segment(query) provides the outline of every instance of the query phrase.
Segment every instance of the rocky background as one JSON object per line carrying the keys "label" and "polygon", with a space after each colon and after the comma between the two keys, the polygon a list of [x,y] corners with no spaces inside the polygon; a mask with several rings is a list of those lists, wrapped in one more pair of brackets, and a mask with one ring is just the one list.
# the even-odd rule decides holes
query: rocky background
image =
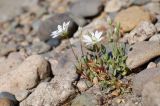
{"label": "rocky background", "polygon": [[[160,106],[160,0],[0,0],[0,106]],[[84,34],[89,31],[99,30],[106,31],[108,27],[107,24],[107,18],[109,15],[114,22],[121,22],[122,36],[119,42],[127,42],[129,45],[127,53],[128,57],[126,63],[133,73],[127,77],[131,79],[133,92],[132,93],[118,96],[112,99],[106,99],[111,95],[104,95],[97,86],[93,86],[88,80],[79,80],[74,67],[75,60],[73,56],[70,48],[68,48],[69,44],[65,40],[56,39],[52,39],[50,35],[52,31],[57,30],[57,25],[61,24],[65,21],[71,21],[70,28],[69,26],[70,39],[78,56],[80,56],[80,49],[77,28],[82,25]]]}

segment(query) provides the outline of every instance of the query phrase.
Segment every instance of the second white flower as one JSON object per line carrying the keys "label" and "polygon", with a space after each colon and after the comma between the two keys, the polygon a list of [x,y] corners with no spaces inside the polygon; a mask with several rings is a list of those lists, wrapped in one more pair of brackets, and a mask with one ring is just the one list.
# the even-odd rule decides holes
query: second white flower
{"label": "second white flower", "polygon": [[93,45],[99,42],[103,39],[102,36],[103,33],[101,32],[95,31],[95,33],[91,32],[90,31],[89,35],[84,35],[82,40],[85,44],[86,42],[86,45]]}

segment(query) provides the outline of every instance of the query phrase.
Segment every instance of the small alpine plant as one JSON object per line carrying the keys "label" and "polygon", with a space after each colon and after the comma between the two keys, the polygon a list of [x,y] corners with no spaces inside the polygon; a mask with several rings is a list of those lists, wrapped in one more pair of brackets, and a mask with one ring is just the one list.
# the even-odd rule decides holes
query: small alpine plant
{"label": "small alpine plant", "polygon": [[[84,78],[90,81],[94,84],[99,85],[101,89],[106,91],[108,93],[118,89],[118,90],[122,91],[120,93],[124,92],[124,89],[122,88],[126,88],[129,86],[124,84],[123,84],[121,80],[123,78],[129,73],[129,70],[125,63],[127,58],[125,55],[125,53],[124,48],[120,45],[118,45],[117,39],[120,35],[120,25],[118,24],[114,26],[112,22],[110,21],[109,20],[109,25],[113,26],[111,27],[113,31],[114,32],[109,32],[109,35],[112,37],[111,40],[113,43],[113,47],[112,51],[108,52],[106,49],[106,45],[102,44],[102,40],[105,40],[104,34],[108,34],[108,32],[104,32],[96,30],[97,31],[92,32],[88,32],[88,34],[82,35],[82,32],[81,35],[81,40],[80,38],[81,44],[82,55],[79,59],[78,57],[75,53],[70,42],[68,35],[68,29],[70,22],[71,21],[67,22],[64,22],[62,26],[60,25],[57,26],[57,30],[52,32],[51,36],[53,37],[51,38],[62,37],[67,37],[69,43],[73,53],[77,61],[76,70],[77,72],[80,76],[80,78]],[[84,53],[82,48],[85,48],[87,52]],[[113,39],[112,40],[113,36],[116,36],[116,40]],[[81,29],[82,31],[82,28],[78,28]],[[117,42],[114,42],[112,41],[116,41]],[[83,45],[84,43],[84,47]]]}

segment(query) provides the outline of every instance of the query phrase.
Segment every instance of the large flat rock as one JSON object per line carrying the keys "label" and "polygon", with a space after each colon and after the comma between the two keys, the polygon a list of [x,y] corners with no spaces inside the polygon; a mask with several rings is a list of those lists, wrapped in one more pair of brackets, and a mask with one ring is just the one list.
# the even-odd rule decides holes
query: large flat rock
{"label": "large flat rock", "polygon": [[139,42],[135,44],[132,46],[131,47],[131,51],[129,51],[127,60],[126,61],[127,66],[131,69],[134,69],[148,62],[150,62],[148,61],[155,57],[160,56],[160,43],[157,41],[158,42],[154,41],[142,41],[144,42]]}

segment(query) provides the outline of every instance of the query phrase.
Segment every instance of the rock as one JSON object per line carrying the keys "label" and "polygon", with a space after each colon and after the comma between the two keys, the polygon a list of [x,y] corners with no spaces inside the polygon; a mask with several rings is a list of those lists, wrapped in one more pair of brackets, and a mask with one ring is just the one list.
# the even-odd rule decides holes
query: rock
{"label": "rock", "polygon": [[86,25],[88,22],[88,21],[81,17],[75,16],[72,14],[70,15],[72,19],[76,22],[77,25],[82,27]]}
{"label": "rock", "polygon": [[72,101],[72,102],[71,106],[97,106],[98,105],[98,101],[96,99],[94,95],[90,94],[82,94],[78,96]]}
{"label": "rock", "polygon": [[67,81],[66,81],[61,78],[61,79],[57,77],[55,78],[50,82],[46,82],[40,83],[33,93],[26,99],[20,103],[20,106],[30,106],[28,105],[37,106],[42,106],[40,105],[49,106],[56,106],[61,104],[67,100],[68,99],[75,94],[75,90],[74,89],[71,85],[71,83],[67,83]]}
{"label": "rock", "polygon": [[28,90],[22,90],[24,91],[19,91],[19,92],[15,94],[16,99],[20,102],[27,98],[30,93]]}
{"label": "rock", "polygon": [[155,61],[154,61],[157,65],[157,67],[160,67],[160,57],[158,57],[158,59],[157,57]]}
{"label": "rock", "polygon": [[23,12],[22,9],[24,8],[28,8],[36,5],[38,1],[39,0],[25,0],[21,1],[23,0],[19,0],[11,1],[1,0],[0,3],[0,12],[1,16],[0,18],[0,22],[9,20],[13,18],[18,15],[19,15]]}
{"label": "rock", "polygon": [[36,86],[39,82],[41,80],[43,80],[51,75],[50,68],[48,62],[40,56],[38,55],[33,55],[29,57],[21,64],[21,65],[14,70],[6,73],[1,76],[0,77],[0,91],[4,91],[9,92],[13,94],[15,94],[21,90],[27,90],[31,89]]}
{"label": "rock", "polygon": [[101,89],[99,85],[93,85],[93,86],[89,88],[86,92],[87,93],[97,95],[101,95],[102,91],[101,93]]}
{"label": "rock", "polygon": [[0,61],[0,68],[1,66],[0,72],[0,76],[15,69],[22,63],[25,58],[25,56],[20,52],[13,52],[11,53],[10,53],[8,57],[3,59],[4,60]]}
{"label": "rock", "polygon": [[[33,93],[26,99],[20,103],[20,106],[25,106],[29,105],[38,106],[42,105],[49,106],[63,105],[63,104],[66,100],[70,100],[75,94],[75,90],[73,86],[73,83],[76,79],[77,81],[78,76],[76,72],[75,67],[76,61],[71,49],[66,50],[62,52],[61,50],[57,52],[57,48],[56,48],[52,57],[54,57],[49,59],[50,62],[52,67],[52,73],[54,74],[54,78],[49,82],[46,82],[40,83]],[[80,53],[80,46],[78,45],[76,45],[72,47],[76,53]],[[67,46],[67,43],[65,43],[65,46]]]}
{"label": "rock", "polygon": [[156,77],[160,75],[160,68],[153,68],[149,69],[146,69],[142,71],[135,76],[133,80],[133,90],[137,95],[141,95],[141,93],[143,89],[145,84],[150,81],[154,79]]}
{"label": "rock", "polygon": [[49,13],[65,13],[68,9],[69,6],[68,5],[74,1],[72,0],[67,0],[63,1],[59,0],[54,1],[56,0],[52,1],[48,1],[47,4],[49,4],[48,9]]}
{"label": "rock", "polygon": [[77,0],[77,1],[70,5],[70,11],[74,16],[83,17],[92,17],[98,15],[102,10],[102,2],[99,0]]}
{"label": "rock", "polygon": [[14,102],[5,98],[1,99],[0,100],[0,106],[16,106],[16,104],[14,104]]}
{"label": "rock", "polygon": [[131,69],[133,69],[137,68],[145,63],[146,63],[151,59],[155,57],[160,56],[160,46],[159,42],[151,41],[153,42],[149,42],[143,41],[145,42],[139,42],[135,44],[132,46],[131,45],[131,49],[133,50],[129,51],[127,60],[126,61],[127,66]]}
{"label": "rock", "polygon": [[149,41],[160,41],[160,34],[156,34],[150,38]]}
{"label": "rock", "polygon": [[129,44],[131,44],[141,41],[143,41],[149,38],[155,34],[156,32],[156,28],[155,27],[152,23],[145,21],[143,22],[142,22],[133,30],[129,33],[130,34],[125,35],[123,39],[126,39]]}
{"label": "rock", "polygon": [[114,20],[118,12],[113,12],[108,14],[112,21],[113,20]]}
{"label": "rock", "polygon": [[160,32],[160,22],[158,23],[156,23],[155,26],[157,30],[157,32]]}
{"label": "rock", "polygon": [[160,61],[157,65],[157,67],[160,67]]}
{"label": "rock", "polygon": [[52,32],[53,31],[57,30],[57,26],[60,25],[62,25],[64,21],[65,22],[71,21],[70,22],[70,24],[68,30],[70,36],[72,36],[75,31],[76,31],[78,26],[76,24],[73,20],[68,13],[63,13],[65,14],[56,14],[46,19],[42,22],[40,23],[37,34],[40,39],[40,40],[45,41],[52,38],[50,37],[52,36],[50,36]]}
{"label": "rock", "polygon": [[[35,20],[34,22],[33,20],[32,27],[34,32],[37,33],[42,22],[40,21],[42,20]],[[27,38],[28,36],[26,36],[26,40]],[[29,36],[29,37],[30,37],[31,36]]]}
{"label": "rock", "polygon": [[160,75],[157,76],[152,80],[146,83],[144,86],[142,93],[142,102],[144,106],[159,106],[160,102],[160,88],[159,90],[160,86]]}
{"label": "rock", "polygon": [[159,0],[150,0],[154,2],[159,2]]}
{"label": "rock", "polygon": [[147,69],[154,68],[158,67],[157,66],[156,63],[152,62],[150,62],[147,67]]}
{"label": "rock", "polygon": [[133,6],[131,7],[130,7],[126,9],[119,12],[115,18],[115,22],[118,23],[120,22],[122,28],[124,32],[126,32],[130,31],[135,27],[142,21],[151,21],[151,17],[149,13],[146,11],[145,11],[141,8],[137,6]]}
{"label": "rock", "polygon": [[14,95],[8,92],[0,92],[0,99],[6,98],[16,103],[17,101]]}
{"label": "rock", "polygon": [[142,98],[138,96],[132,93],[133,94],[125,94],[121,97],[117,97],[113,98],[112,102],[111,100],[111,105],[114,106],[142,106],[141,99]]}
{"label": "rock", "polygon": [[158,2],[151,2],[147,4],[144,6],[145,9],[151,12],[151,13],[157,15],[155,14],[160,14],[160,3]]}
{"label": "rock", "polygon": [[158,15],[156,16],[157,22],[158,23],[160,23],[160,15]]}
{"label": "rock", "polygon": [[156,29],[157,27],[157,32],[160,32],[160,15],[157,15],[157,21],[155,25]]}
{"label": "rock", "polygon": [[80,34],[84,35],[90,33],[88,32],[93,32],[97,30],[100,31],[104,31],[102,32],[108,31],[106,30],[110,27],[109,26],[107,22],[107,20],[106,13],[105,15],[99,18],[97,18],[94,20],[89,24],[82,28],[82,33],[79,31],[77,31],[74,35],[74,37],[77,37],[82,36]]}
{"label": "rock", "polygon": [[0,106],[17,106],[18,104],[17,100],[16,100],[15,96],[7,92],[0,92]]}
{"label": "rock", "polygon": [[138,5],[142,5],[147,3],[152,0],[131,0],[132,4]]}
{"label": "rock", "polygon": [[56,38],[54,39],[49,39],[46,43],[52,47],[55,47],[59,45],[60,44],[60,40]]}
{"label": "rock", "polygon": [[37,54],[45,53],[46,52],[50,50],[51,48],[49,45],[43,42],[35,42],[35,44],[34,42],[28,50],[28,53]]}
{"label": "rock", "polygon": [[[47,13],[47,8],[46,10],[45,6],[43,6],[39,5],[40,4],[38,3],[38,5],[35,5],[34,7],[30,8],[30,9],[29,13],[33,13],[37,16],[35,17],[39,17],[38,18],[42,16],[46,13]],[[38,2],[41,2],[39,1]],[[23,21],[23,20],[22,19],[22,21]]]}
{"label": "rock", "polygon": [[0,56],[3,56],[8,54],[9,53],[17,50],[17,48],[16,44],[13,43],[9,44],[0,43],[0,49],[1,47],[0,52]]}
{"label": "rock", "polygon": [[118,0],[111,0],[107,2],[106,3],[105,8],[105,12],[110,13],[111,12],[115,12],[119,11],[122,7],[122,2]]}
{"label": "rock", "polygon": [[14,36],[13,39],[13,40],[17,42],[21,42],[25,40],[25,36],[23,35],[18,34]]}
{"label": "rock", "polygon": [[[63,75],[63,79],[65,79],[69,82],[71,83],[72,82],[77,79],[77,75],[75,67],[76,63],[77,65],[77,60],[75,58],[73,53],[71,49],[65,50],[66,51],[56,50],[59,48],[56,48],[55,51],[56,52],[52,55],[54,55],[53,57],[54,59],[49,60],[51,64],[52,69],[52,73],[56,76],[62,77]],[[78,57],[82,55],[81,54],[80,44],[78,41],[75,45],[74,43],[73,46],[72,46],[74,50],[75,54],[79,54],[77,55]],[[68,42],[66,43],[65,44],[65,49],[68,45]],[[64,49],[63,47],[62,49]]]}
{"label": "rock", "polygon": [[157,64],[160,63],[160,57],[156,58],[154,62]]}
{"label": "rock", "polygon": [[77,84],[77,89],[78,87],[79,91],[83,92],[87,90],[87,89],[93,85],[91,82],[83,79],[84,80],[80,79],[82,80],[79,80]]}
{"label": "rock", "polygon": [[132,5],[132,1],[130,0],[124,0],[122,1],[121,1],[123,8],[127,8]]}

